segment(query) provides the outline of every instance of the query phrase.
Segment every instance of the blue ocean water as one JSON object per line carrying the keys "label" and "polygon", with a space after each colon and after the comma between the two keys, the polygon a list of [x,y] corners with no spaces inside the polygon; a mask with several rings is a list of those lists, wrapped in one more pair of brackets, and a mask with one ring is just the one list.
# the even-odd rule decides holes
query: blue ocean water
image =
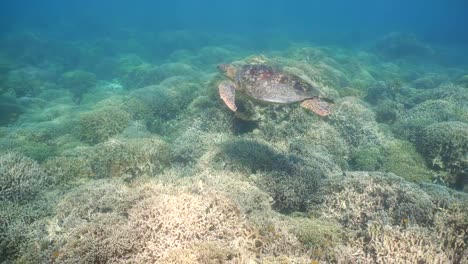
{"label": "blue ocean water", "polygon": [[[144,0],[133,3],[124,0],[110,1],[68,1],[50,0],[46,1],[30,0],[1,1],[1,32],[9,32],[26,28],[35,28],[46,32],[64,30],[64,34],[89,36],[94,35],[104,35],[121,28],[131,28],[154,31],[167,30],[195,30],[226,34],[235,33],[249,33],[254,35],[275,34],[286,35],[319,42],[326,40],[339,40],[339,35],[344,34],[357,41],[394,31],[405,31],[417,34],[424,39],[439,43],[449,43],[463,45],[468,41],[466,32],[468,3],[462,0],[398,1],[373,1],[367,0],[357,3],[346,1],[285,1],[281,0],[269,1],[264,0],[254,1],[241,0],[235,1],[223,1],[209,0],[201,2],[188,0],[164,1],[154,1]],[[66,29],[65,25],[72,27]]]}
{"label": "blue ocean water", "polygon": [[130,1],[48,0],[4,0],[0,2],[0,263],[468,263],[468,209],[468,0],[364,0],[360,1],[252,0],[222,1],[214,0]]}

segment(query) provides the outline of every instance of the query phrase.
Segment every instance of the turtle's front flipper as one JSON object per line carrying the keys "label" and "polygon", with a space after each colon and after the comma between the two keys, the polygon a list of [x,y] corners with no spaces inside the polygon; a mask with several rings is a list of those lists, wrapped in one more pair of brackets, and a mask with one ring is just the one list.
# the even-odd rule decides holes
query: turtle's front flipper
{"label": "turtle's front flipper", "polygon": [[228,107],[231,110],[235,112],[237,110],[237,106],[235,104],[235,85],[233,82],[227,81],[223,81],[218,85],[219,93],[219,94],[221,98]]}
{"label": "turtle's front flipper", "polygon": [[328,116],[330,113],[330,103],[318,97],[317,97],[305,100],[301,103],[301,106],[312,111],[317,114],[321,116]]}

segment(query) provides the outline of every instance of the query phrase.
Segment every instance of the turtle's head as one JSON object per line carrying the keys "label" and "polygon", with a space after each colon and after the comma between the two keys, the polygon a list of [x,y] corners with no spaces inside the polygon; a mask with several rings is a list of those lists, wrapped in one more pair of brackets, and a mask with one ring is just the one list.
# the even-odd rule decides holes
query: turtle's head
{"label": "turtle's head", "polygon": [[229,64],[221,64],[217,66],[218,70],[223,74],[229,78],[229,79],[234,80],[235,76],[237,72],[237,70],[233,65]]}

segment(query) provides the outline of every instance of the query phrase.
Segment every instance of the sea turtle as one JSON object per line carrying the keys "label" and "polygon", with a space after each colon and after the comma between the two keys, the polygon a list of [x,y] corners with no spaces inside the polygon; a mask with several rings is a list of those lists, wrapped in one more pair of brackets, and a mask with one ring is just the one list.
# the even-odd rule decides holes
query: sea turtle
{"label": "sea turtle", "polygon": [[332,100],[322,97],[318,89],[301,78],[293,74],[271,66],[266,64],[248,64],[241,66],[236,66],[232,64],[222,64],[217,66],[220,72],[230,79],[221,82],[218,86],[220,97],[231,111],[237,111],[237,107],[235,103],[235,92],[238,91],[254,99],[265,102],[284,104],[300,102],[302,107],[308,109],[321,116],[327,116],[330,112],[330,106]]}

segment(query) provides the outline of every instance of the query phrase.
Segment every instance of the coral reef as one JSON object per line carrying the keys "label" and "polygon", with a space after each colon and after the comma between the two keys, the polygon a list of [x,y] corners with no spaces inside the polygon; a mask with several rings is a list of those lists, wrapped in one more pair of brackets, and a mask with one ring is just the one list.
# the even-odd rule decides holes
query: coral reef
{"label": "coral reef", "polygon": [[337,130],[342,138],[344,138],[349,147],[352,152],[356,150],[374,146],[381,146],[385,140],[385,136],[376,123],[375,118],[375,114],[358,101],[353,99],[346,99],[343,101],[338,103],[330,119],[331,123]]}
{"label": "coral reef", "polygon": [[398,121],[394,124],[393,129],[396,135],[399,135],[404,137],[412,142],[417,142],[419,138],[421,138],[423,129],[427,126],[435,123],[447,121],[458,121],[462,118],[459,109],[457,105],[445,100],[428,100],[405,112]]}
{"label": "coral reef", "polygon": [[435,197],[430,196],[416,185],[408,183],[392,174],[359,172],[346,173],[344,177],[330,179],[322,188],[321,200],[310,209],[312,214],[317,215],[325,219],[338,220],[347,230],[358,230],[356,233],[349,231],[347,241],[332,249],[325,259],[338,262],[351,263],[358,261],[400,262],[409,260],[413,262],[433,262],[462,263],[467,260],[466,242],[463,238],[467,228],[466,221],[467,213],[460,211],[460,207],[467,203],[466,197],[461,200],[457,200],[445,190],[439,189],[443,194],[454,202],[446,205],[439,202],[440,195]]}
{"label": "coral reef", "polygon": [[433,49],[418,39],[415,35],[396,32],[394,32],[385,36],[381,39],[376,42],[373,50],[385,58],[390,59],[411,58],[422,59],[426,60],[433,57],[434,51]]}
{"label": "coral reef", "polygon": [[[467,112],[466,70],[460,65],[451,65],[439,48],[433,47],[412,35],[393,33],[374,44],[371,50],[290,42],[287,37],[266,44],[252,43],[236,36],[209,35],[183,31],[145,32],[124,29],[117,33],[121,38],[112,35],[87,39],[78,36],[69,40],[51,39],[42,34],[26,33],[0,38],[0,263],[376,263],[468,263],[467,238]],[[295,104],[283,105],[256,102],[243,95],[236,95],[237,113],[227,109],[219,98],[217,86],[223,77],[216,71],[216,64],[229,62],[239,65],[249,63],[267,63],[299,76],[334,101],[329,117],[319,117]]]}
{"label": "coral reef", "polygon": [[452,122],[446,122],[436,123],[426,127],[423,131],[420,146],[422,152],[425,156],[428,162],[433,168],[446,171],[453,177],[444,180],[450,184],[454,184],[457,188],[462,189],[464,185],[468,184],[467,170],[468,166],[468,162],[467,158],[468,154],[468,124],[461,122],[454,121]]}
{"label": "coral reef", "polygon": [[149,198],[140,202],[129,211],[129,218],[130,226],[140,234],[144,250],[136,254],[135,259],[139,262],[151,262],[164,258],[174,250],[188,248],[201,244],[212,242],[213,251],[219,251],[223,260],[228,260],[238,254],[236,251],[242,248],[248,252],[248,237],[242,238],[243,233],[247,235],[249,231],[243,224],[236,205],[232,203],[221,195],[214,193],[207,196],[201,196],[187,194],[171,195],[163,195]]}
{"label": "coral reef", "polygon": [[[308,218],[299,216],[293,217],[287,218],[284,222],[284,224],[290,227],[293,234],[295,234],[301,243],[312,246],[313,248],[317,248],[333,247],[339,244],[342,238],[341,227],[335,222],[326,221],[314,218]],[[318,255],[319,252],[315,251],[313,255]]]}
{"label": "coral reef", "polygon": [[85,148],[81,147],[68,151],[57,157],[52,158],[46,161],[44,165],[47,171],[56,176],[61,182],[75,181],[84,178],[118,178],[128,180],[144,176],[153,176],[160,173],[167,168],[172,160],[172,153],[169,144],[163,141],[159,138],[154,136],[146,138],[114,138],[94,146]]}
{"label": "coral reef", "polygon": [[338,220],[343,226],[353,229],[358,229],[367,226],[369,222],[378,221],[395,225],[415,224],[423,226],[430,225],[433,217],[432,212],[434,206],[429,196],[413,184],[405,182],[402,178],[390,173],[386,174],[377,172],[372,173],[366,172],[351,172],[339,177],[335,177],[325,182],[320,191],[318,204],[311,207],[309,211],[314,214],[320,213],[323,217]]}
{"label": "coral reef", "polygon": [[350,167],[355,170],[364,171],[376,171],[381,169],[383,160],[382,149],[378,147],[369,147],[364,149],[358,150],[350,157]]}
{"label": "coral reef", "polygon": [[182,163],[191,163],[195,162],[205,154],[209,149],[213,148],[213,145],[219,144],[228,138],[229,136],[222,133],[216,133],[205,131],[202,127],[207,127],[211,124],[203,122],[205,120],[195,119],[190,127],[183,129],[183,133],[179,135],[175,135],[172,143],[171,150],[173,153],[175,161]]}
{"label": "coral reef", "polygon": [[167,122],[172,120],[184,113],[189,105],[195,98],[201,88],[199,81],[195,79],[176,76],[166,79],[158,85],[153,85],[134,90],[130,95],[130,99],[126,103],[130,113],[137,119],[144,120],[150,131],[160,134],[164,133]]}
{"label": "coral reef", "polygon": [[128,126],[131,117],[129,113],[124,110],[120,107],[115,106],[111,106],[100,109],[98,109],[82,114],[80,118],[80,129],[79,134],[81,139],[87,142],[95,144],[96,143],[102,142],[120,133]]}
{"label": "coral reef", "polygon": [[431,182],[433,174],[429,170],[422,155],[417,152],[415,147],[409,142],[401,140],[395,140],[390,142],[385,146],[382,157],[380,170],[393,173],[404,178],[406,180],[412,182]]}
{"label": "coral reef", "polygon": [[36,162],[17,153],[9,152],[0,154],[0,261],[6,261],[17,255],[19,247],[28,240],[27,234],[32,228],[34,221],[50,215],[52,205],[55,201],[56,195],[51,189],[55,184],[55,178],[47,174],[45,170]]}
{"label": "coral reef", "polygon": [[54,74],[53,70],[47,69],[41,69],[34,67],[25,67],[9,71],[6,77],[4,84],[7,90],[9,90],[13,92],[18,99],[25,96],[34,96],[38,95],[41,91],[45,89],[51,85],[49,81],[53,80]]}
{"label": "coral reef", "polygon": [[156,137],[150,138],[142,138],[122,140],[117,139],[113,139],[98,145],[89,152],[91,157],[89,161],[91,169],[97,177],[121,177],[129,179],[144,176],[151,176],[161,172],[164,168],[168,166],[171,160],[171,152],[168,144]]}
{"label": "coral reef", "polygon": [[79,225],[74,232],[70,234],[70,239],[57,251],[51,254],[49,261],[61,263],[109,263],[116,262],[119,258],[128,254],[135,250],[135,245],[134,241],[138,241],[138,234],[133,230],[120,227],[126,220],[110,214],[105,214],[98,217],[91,223]]}
{"label": "coral reef", "polygon": [[[90,183],[77,187],[71,191],[56,204],[56,217],[65,225],[77,223],[81,221],[92,220],[104,214],[115,214],[119,216],[124,216],[137,197],[132,191],[119,180],[108,180],[102,179],[94,181],[91,185]],[[83,197],[82,193],[87,193],[87,195]]]}
{"label": "coral reef", "polygon": [[16,122],[19,117],[23,112],[24,114],[25,109],[18,104],[16,100],[10,97],[6,96],[0,96],[0,125],[4,126]]}
{"label": "coral reef", "polygon": [[370,103],[375,105],[387,100],[393,101],[397,100],[402,88],[402,83],[398,80],[394,80],[386,82],[382,81],[373,83],[366,88],[365,100]]}
{"label": "coral reef", "polygon": [[468,74],[466,75],[461,76],[456,82],[458,82],[456,83],[466,88],[468,88]]}
{"label": "coral reef", "polygon": [[[20,246],[20,260],[27,263],[50,262],[71,263],[104,261],[109,262],[113,256],[125,255],[130,249],[137,238],[135,233],[125,229],[126,219],[124,215],[136,198],[127,188],[118,182],[112,182],[104,180],[100,180],[76,188],[57,201],[54,215],[35,223],[34,229],[28,231],[26,235],[31,241]],[[86,196],[82,195],[87,192]]]}
{"label": "coral reef", "polygon": [[14,153],[3,153],[0,157],[0,201],[12,201],[17,202],[26,201],[34,198],[34,195],[42,189],[52,183],[53,179],[45,173],[41,166],[34,161],[21,155]]}
{"label": "coral reef", "polygon": [[[434,242],[434,238],[429,235],[427,230],[416,228],[405,229],[375,224],[370,226],[367,231],[369,235],[370,243],[363,245],[363,241],[359,241],[354,242],[355,245],[338,249],[341,251],[335,261],[346,263],[352,263],[357,261],[383,263],[387,262],[398,263],[406,262],[413,263],[450,263],[451,261],[447,254],[438,248]],[[360,252],[353,255],[351,252]],[[363,251],[364,247],[367,251]]]}
{"label": "coral reef", "polygon": [[448,79],[447,77],[442,75],[443,76],[433,73],[432,74],[428,74],[421,77],[415,80],[411,83],[412,86],[418,89],[430,89],[435,88]]}
{"label": "coral reef", "polygon": [[16,202],[8,201],[0,201],[0,261],[10,263],[14,257],[15,258],[21,255],[19,252],[21,247],[29,242],[30,237],[27,235],[35,229],[35,221],[48,217],[53,215],[53,206],[56,201],[58,196],[56,192],[43,193],[39,195],[36,195],[34,199],[24,203],[24,201],[20,204]]}
{"label": "coral reef", "polygon": [[398,120],[400,119],[402,112],[404,112],[404,105],[401,103],[396,102],[391,100],[384,100],[386,101],[379,102],[375,108],[376,120],[376,121],[380,123],[393,124]]}
{"label": "coral reef", "polygon": [[80,70],[74,70],[76,71],[71,71],[63,73],[58,83],[64,88],[70,90],[73,95],[75,101],[80,102],[82,97],[85,93],[91,89],[96,85],[97,81],[95,74],[88,72]]}
{"label": "coral reef", "polygon": [[[234,263],[241,260],[254,259],[264,245],[255,234],[254,227],[250,227],[243,218],[237,205],[218,192],[208,191],[197,194],[186,193],[182,187],[167,187],[150,182],[138,186],[139,192],[132,192],[120,182],[109,182],[105,181],[91,183],[86,187],[77,189],[65,197],[58,205],[56,218],[51,220],[57,227],[51,234],[53,239],[44,242],[40,254],[23,255],[23,259],[31,261],[52,260],[62,263],[76,263],[84,260],[88,262],[104,261],[113,263],[122,261],[131,263],[142,262],[188,261],[192,259],[198,262],[214,258],[224,262]],[[85,190],[90,196],[81,196]],[[33,245],[25,245],[26,250]]]}
{"label": "coral reef", "polygon": [[245,171],[247,173],[254,173],[258,171],[262,171],[283,170],[281,168],[284,164],[278,164],[277,161],[281,161],[283,159],[282,155],[278,153],[266,143],[255,140],[243,139],[238,139],[231,141],[223,142],[220,153],[216,156],[216,161],[224,164],[224,168],[235,170]]}
{"label": "coral reef", "polygon": [[157,67],[147,63],[143,63],[135,65],[128,64],[134,60],[127,61],[129,60],[124,58],[121,62],[122,65],[120,66],[123,77],[121,79],[124,86],[128,89],[132,89],[141,88],[149,85],[153,85],[159,83],[160,79],[158,77],[157,71]]}

